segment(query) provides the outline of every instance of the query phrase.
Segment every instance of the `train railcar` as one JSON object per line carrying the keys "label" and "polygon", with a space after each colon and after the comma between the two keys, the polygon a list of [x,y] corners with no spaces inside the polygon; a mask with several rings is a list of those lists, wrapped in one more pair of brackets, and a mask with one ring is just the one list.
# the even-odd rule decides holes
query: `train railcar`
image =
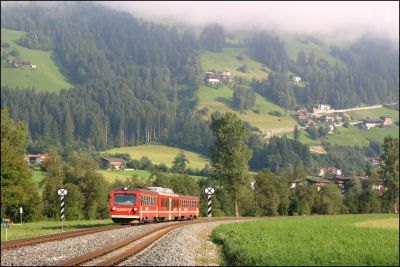
{"label": "train railcar", "polygon": [[180,196],[180,218],[183,219],[195,219],[198,217],[199,213],[199,199],[198,197],[188,196]]}
{"label": "train railcar", "polygon": [[156,221],[165,221],[174,220],[193,219],[197,218],[199,213],[199,197],[185,196],[176,194],[170,189],[158,187],[149,187],[147,188],[134,188],[130,189],[126,188],[122,190],[113,190],[110,194],[110,216],[113,221],[119,223],[129,223],[135,221],[141,222]]}

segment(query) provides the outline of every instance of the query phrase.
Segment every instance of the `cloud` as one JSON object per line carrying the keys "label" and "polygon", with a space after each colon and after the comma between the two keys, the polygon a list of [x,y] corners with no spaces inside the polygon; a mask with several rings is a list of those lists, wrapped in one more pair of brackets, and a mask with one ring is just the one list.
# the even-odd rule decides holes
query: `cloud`
{"label": "cloud", "polygon": [[97,2],[116,9],[130,12],[134,14],[163,18],[172,19],[192,25],[202,26],[214,22],[222,24],[227,28],[235,28],[249,26],[254,26],[259,28],[283,30],[287,32],[311,34],[316,33],[346,38],[357,36],[366,33],[371,33],[389,37],[394,40],[399,41],[399,1],[354,1],[343,2],[287,1],[272,2],[254,1],[186,1],[182,2],[172,1],[118,1],[114,2]]}

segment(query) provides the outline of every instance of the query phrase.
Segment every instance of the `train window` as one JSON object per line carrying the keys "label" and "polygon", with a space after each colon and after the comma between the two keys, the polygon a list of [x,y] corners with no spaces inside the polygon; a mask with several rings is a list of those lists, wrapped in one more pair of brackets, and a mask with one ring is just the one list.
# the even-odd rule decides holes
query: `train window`
{"label": "train window", "polygon": [[168,199],[166,198],[161,198],[161,207],[168,207]]}
{"label": "train window", "polygon": [[179,203],[177,199],[173,199],[172,202],[172,207],[176,208],[180,205],[177,204]]}
{"label": "train window", "polygon": [[136,205],[136,194],[115,194],[114,197],[114,205]]}

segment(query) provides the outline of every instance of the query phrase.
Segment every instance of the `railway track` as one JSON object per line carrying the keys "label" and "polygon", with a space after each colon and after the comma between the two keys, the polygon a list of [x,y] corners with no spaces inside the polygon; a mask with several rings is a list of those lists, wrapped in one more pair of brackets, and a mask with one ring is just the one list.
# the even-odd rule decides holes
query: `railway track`
{"label": "railway track", "polygon": [[217,218],[213,219],[182,222],[171,225],[166,225],[159,228],[147,231],[140,234],[121,241],[104,248],[100,249],[79,257],[56,264],[58,266],[74,266],[83,264],[93,266],[93,265],[100,266],[113,266],[122,262],[128,258],[140,252],[170,232],[176,229],[187,225],[211,222],[231,220],[250,220],[245,218]]}
{"label": "railway track", "polygon": [[11,249],[20,247],[27,246],[54,241],[74,237],[101,232],[106,231],[118,229],[130,226],[113,225],[108,226],[104,226],[78,230],[64,232],[60,233],[52,234],[41,236],[33,237],[22,239],[1,242],[1,250],[6,249]]}

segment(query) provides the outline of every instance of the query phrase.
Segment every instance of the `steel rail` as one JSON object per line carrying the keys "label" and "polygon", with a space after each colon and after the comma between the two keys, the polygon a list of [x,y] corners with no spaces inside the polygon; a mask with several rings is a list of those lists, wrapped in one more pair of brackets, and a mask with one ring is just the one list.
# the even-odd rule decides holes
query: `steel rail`
{"label": "steel rail", "polygon": [[31,237],[27,238],[8,241],[1,242],[1,250],[5,249],[11,249],[26,246],[49,242],[74,237],[106,231],[111,230],[128,227],[130,226],[112,225],[108,226],[103,226],[77,230],[76,230],[40,236]]}
{"label": "steel rail", "polygon": [[164,226],[144,232],[129,238],[121,241],[109,246],[67,261],[62,262],[56,265],[59,266],[73,266],[80,265],[122,248],[134,242],[144,238],[149,235],[153,235],[153,236],[144,240],[139,244],[119,254],[101,262],[97,266],[110,266],[115,265],[125,260],[129,257],[141,251],[149,246],[164,236],[168,233],[180,227],[187,226],[187,225],[205,223],[210,222],[232,220],[230,221],[241,220],[248,220],[248,218],[212,218],[210,219],[182,222]]}

